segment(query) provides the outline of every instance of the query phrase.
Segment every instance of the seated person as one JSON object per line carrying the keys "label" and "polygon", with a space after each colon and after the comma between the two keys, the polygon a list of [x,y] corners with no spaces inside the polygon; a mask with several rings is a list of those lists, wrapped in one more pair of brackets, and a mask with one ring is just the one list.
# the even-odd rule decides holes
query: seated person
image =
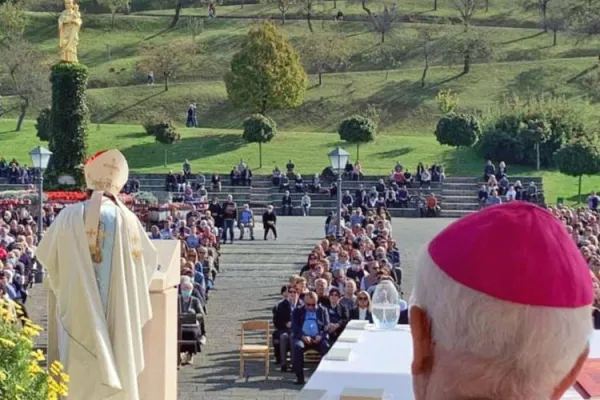
{"label": "seated person", "polygon": [[207,198],[208,193],[204,185],[201,185],[198,190],[197,194],[201,197]]}
{"label": "seated person", "polygon": [[409,196],[408,190],[407,190],[406,186],[403,186],[397,191],[396,196],[396,200],[400,208],[408,208]]}
{"label": "seated person", "polygon": [[171,192],[177,191],[177,180],[175,176],[171,170],[170,170],[168,174],[166,176],[165,187],[166,191]]}
{"label": "seated person", "polygon": [[250,208],[248,204],[244,204],[242,210],[239,215],[238,228],[239,226],[240,234],[239,239],[242,240],[244,236],[245,229],[248,229],[250,234],[251,240],[254,240],[254,226],[255,224],[253,212]]}
{"label": "seated person", "polygon": [[353,198],[351,195],[349,190],[346,190],[342,197],[342,205],[346,207],[349,211],[350,213],[352,210],[352,206],[354,202]]}
{"label": "seated person", "polygon": [[349,159],[348,159],[344,169],[344,176],[351,179],[354,168],[352,164]]}
{"label": "seated person", "polygon": [[370,297],[367,291],[361,290],[356,297],[356,308],[351,309],[349,314],[350,320],[367,320],[371,323],[373,323],[371,308],[371,302]]}
{"label": "seated person", "polygon": [[[330,345],[333,345],[344,329],[350,318],[349,315],[349,310],[340,303],[341,297],[341,290],[337,287],[330,288],[329,295],[330,305],[328,308],[330,323],[327,329],[329,334],[329,339]],[[344,270],[337,270],[340,271]]]}
{"label": "seated person", "polygon": [[292,358],[292,363],[293,365],[292,338],[292,311],[303,304],[300,300],[295,285],[290,284],[284,293],[284,299],[277,304],[274,317],[274,324],[279,342],[279,347],[278,352],[280,359],[281,369],[282,373],[287,371],[287,365],[286,360],[287,352],[289,351]]}
{"label": "seated person", "polygon": [[181,326],[181,339],[187,342],[179,348],[181,354],[183,364],[189,364],[193,363],[193,358],[196,353],[200,351],[201,344],[206,341],[205,334],[202,330],[201,325],[204,317],[204,313],[199,299],[191,295],[194,289],[193,283],[185,280],[181,285],[181,293],[179,297],[179,319]]}
{"label": "seated person", "polygon": [[312,181],[310,185],[310,189],[312,193],[318,193],[321,191],[321,187],[320,178],[318,173],[315,173],[315,174],[312,179]]}
{"label": "seated person", "polygon": [[425,166],[422,173],[421,174],[420,178],[421,182],[421,186],[428,186],[429,188],[432,178],[431,174],[427,166]]}
{"label": "seated person", "polygon": [[312,292],[308,292],[304,297],[304,305],[296,308],[292,313],[292,332],[294,344],[293,355],[293,368],[296,375],[296,384],[301,385],[305,384],[304,373],[304,352],[309,349],[317,349],[322,356],[326,354],[329,349],[328,336],[329,316],[327,310],[321,306],[317,304],[318,299],[316,293]]}
{"label": "seated person", "polygon": [[218,173],[216,173],[216,172],[212,174],[211,179],[211,189],[213,190],[217,190],[220,192],[222,188],[221,178]]}
{"label": "seated person", "polygon": [[487,182],[491,176],[495,175],[495,167],[492,162],[491,160],[488,160],[484,168],[484,182]]}
{"label": "seated person", "polygon": [[359,179],[363,177],[362,167],[359,161],[357,160],[354,165],[352,173],[352,179],[356,181],[361,180]]}
{"label": "seated person", "polygon": [[240,184],[240,180],[241,178],[240,173],[236,167],[233,167],[230,173],[230,179],[232,186],[235,186]]}
{"label": "seated person", "polygon": [[206,184],[206,177],[202,174],[197,174],[195,178],[193,187],[196,189],[201,186]]}
{"label": "seated person", "polygon": [[513,185],[510,185],[506,193],[506,200],[507,202],[514,201],[516,198],[516,193],[515,189]]}
{"label": "seated person", "polygon": [[536,184],[532,181],[528,187],[527,189],[526,196],[527,196],[526,200],[532,202],[537,202],[538,194],[538,192]]}
{"label": "seated person", "polygon": [[285,191],[289,190],[290,184],[289,178],[285,175],[282,175],[280,179],[279,191]]}
{"label": "seated person", "polygon": [[281,172],[277,166],[274,167],[272,174],[272,182],[274,186],[280,186]]}
{"label": "seated person", "polygon": [[177,190],[180,192],[184,192],[187,182],[187,177],[184,172],[181,172],[177,177]]}
{"label": "seated person", "polygon": [[427,202],[427,216],[430,217],[434,217],[438,216],[440,209],[439,204],[438,206],[438,201],[434,193],[431,193],[429,197],[428,195]]}
{"label": "seated person", "polygon": [[286,165],[287,174],[293,174],[294,172],[295,166],[291,159],[290,159]]}
{"label": "seated person", "polygon": [[509,181],[506,176],[502,176],[498,182],[499,192],[500,195],[505,195],[508,190],[509,185]]}
{"label": "seated person", "polygon": [[337,196],[337,184],[334,182],[332,182],[328,190],[331,199]]}
{"label": "seated person", "polygon": [[304,191],[304,186],[302,177],[300,173],[297,173],[295,179],[295,189],[297,193],[300,193]]}
{"label": "seated person", "polygon": [[382,179],[380,179],[378,183],[375,185],[375,189],[377,193],[384,193],[386,188],[385,185],[384,180]]}
{"label": "seated person", "polygon": [[292,215],[293,209],[292,202],[292,198],[289,192],[290,191],[286,191],[282,199],[282,215]]}
{"label": "seated person", "polygon": [[252,184],[252,180],[253,174],[250,168],[247,167],[241,171],[240,177],[241,179],[241,184],[251,186]]}
{"label": "seated person", "polygon": [[481,207],[482,205],[482,207],[487,204],[487,202],[489,195],[486,185],[482,185],[478,193],[478,200]]}
{"label": "seated person", "polygon": [[502,202],[501,198],[498,195],[497,191],[495,190],[493,190],[487,200],[487,205],[490,205],[501,204]]}
{"label": "seated person", "polygon": [[183,168],[182,170],[186,177],[190,177],[191,175],[191,165],[187,159],[186,159],[183,164]]}

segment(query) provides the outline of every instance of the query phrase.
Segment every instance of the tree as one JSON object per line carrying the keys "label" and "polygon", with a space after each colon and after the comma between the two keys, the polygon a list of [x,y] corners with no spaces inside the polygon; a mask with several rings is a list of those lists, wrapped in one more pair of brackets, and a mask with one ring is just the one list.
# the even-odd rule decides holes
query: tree
{"label": "tree", "polygon": [[434,1],[433,6],[433,11],[437,11],[438,7],[438,0],[432,0]]}
{"label": "tree", "polygon": [[175,13],[171,22],[169,26],[169,29],[173,29],[177,24],[180,18],[181,10],[183,6],[183,0],[175,0]]}
{"label": "tree", "polygon": [[301,64],[299,56],[295,49],[285,40],[272,23],[263,22],[252,26],[239,52],[234,55],[231,62],[231,71],[225,75],[225,83],[229,99],[235,106],[265,115],[267,110],[296,107],[302,104],[306,90],[308,81],[307,76]]}
{"label": "tree", "polygon": [[389,9],[386,5],[383,11],[380,15],[375,14],[371,15],[371,21],[373,25],[375,31],[381,34],[381,43],[385,43],[385,34],[393,29],[398,19],[397,12],[395,8]]}
{"label": "tree", "polygon": [[542,19],[542,25],[544,32],[548,32],[549,27],[548,24],[548,11],[550,0],[525,0],[524,5],[525,10],[531,10],[533,9],[540,12]]}
{"label": "tree", "polygon": [[560,31],[566,31],[569,27],[571,17],[574,10],[569,6],[554,2],[549,5],[547,12],[547,15],[544,28],[553,31],[553,46],[557,46],[557,33]]}
{"label": "tree", "polygon": [[392,69],[401,64],[400,60],[403,54],[405,54],[405,48],[403,43],[399,41],[388,41],[385,45],[381,45],[374,46],[361,56],[368,62],[374,64],[377,68],[381,67],[385,72],[385,80],[388,80],[389,70]]}
{"label": "tree", "polygon": [[569,143],[564,146],[555,153],[554,158],[560,172],[567,175],[579,178],[578,183],[578,196],[580,202],[581,200],[581,184],[583,175],[594,175],[600,173],[600,148],[596,138],[590,139],[580,138]]}
{"label": "tree", "polygon": [[448,37],[443,47],[445,50],[444,58],[446,62],[450,64],[463,63],[463,70],[462,74],[466,74],[470,72],[471,65],[473,61],[486,62],[493,60],[493,51],[491,43],[473,30],[460,35]]}
{"label": "tree", "polygon": [[340,139],[352,144],[356,144],[357,152],[357,160],[359,160],[359,148],[360,144],[370,142],[375,140],[376,130],[375,124],[368,118],[356,115],[343,120],[338,129]]}
{"label": "tree", "polygon": [[99,4],[109,9],[111,13],[111,31],[115,26],[115,16],[118,11],[124,11],[128,9],[130,5],[128,0],[98,0]]}
{"label": "tree", "polygon": [[163,75],[165,91],[169,91],[169,79],[178,71],[184,67],[189,65],[193,62],[193,57],[197,50],[197,47],[192,45],[187,42],[172,42],[148,44],[140,48],[138,53],[141,58],[136,64],[137,69],[147,74],[150,70]]}
{"label": "tree", "polygon": [[307,37],[303,37],[298,45],[298,50],[300,54],[300,58],[307,72],[314,72],[318,73],[319,81],[319,86],[322,85],[322,73],[329,71],[335,71],[347,65],[350,55],[350,51],[346,41],[336,35],[323,33],[318,33]]}
{"label": "tree", "polygon": [[421,79],[421,87],[425,87],[426,79],[429,67],[429,61],[431,56],[434,51],[435,43],[438,39],[440,28],[439,26],[428,24],[418,27],[418,43],[422,50],[424,65],[423,71]]}
{"label": "tree", "polygon": [[11,56],[0,57],[0,65],[9,78],[14,93],[19,102],[19,107],[20,111],[16,128],[16,131],[21,131],[23,122],[30,107],[42,104],[49,101],[50,88],[48,78],[49,68],[44,62],[44,55],[39,50],[23,39],[14,39],[5,42],[0,48],[0,53]]}
{"label": "tree", "polygon": [[272,119],[261,114],[254,114],[244,120],[243,125],[244,130],[243,133],[243,139],[249,143],[259,143],[259,168],[262,168],[262,143],[266,143],[271,141],[275,135],[276,131],[276,124]]}
{"label": "tree", "polygon": [[[460,147],[470,147],[474,145],[481,135],[481,126],[479,122],[474,116],[470,115],[458,114],[451,113],[444,116],[438,121],[435,132],[436,139],[441,144],[456,147],[458,155],[458,151]],[[458,156],[456,158],[458,163]]]}
{"label": "tree", "polygon": [[464,31],[466,32],[476,11],[481,7],[482,0],[453,0],[454,5],[458,12],[460,18],[464,26]]}
{"label": "tree", "polygon": [[281,14],[281,18],[282,24],[285,24],[286,20],[286,15],[289,10],[292,6],[293,5],[292,0],[277,0],[277,6]]}
{"label": "tree", "polygon": [[303,0],[304,8],[304,9],[306,13],[306,17],[309,29],[311,33],[315,33],[312,24],[312,20],[313,6],[314,0]]}
{"label": "tree", "polygon": [[6,2],[0,6],[0,34],[4,36],[9,40],[14,37],[19,37],[23,35],[27,20],[24,8],[21,3]]}
{"label": "tree", "polygon": [[523,139],[531,141],[535,143],[534,145],[536,154],[536,169],[540,171],[540,148],[541,144],[551,137],[552,131],[550,127],[547,122],[543,119],[537,119],[533,118],[526,121],[522,123],[522,131]]}
{"label": "tree", "polygon": [[176,128],[170,120],[165,120],[158,123],[151,128],[154,133],[155,140],[161,144],[165,145],[164,152],[164,166],[167,167],[167,161],[168,147],[174,143],[180,140],[181,136],[177,133]]}

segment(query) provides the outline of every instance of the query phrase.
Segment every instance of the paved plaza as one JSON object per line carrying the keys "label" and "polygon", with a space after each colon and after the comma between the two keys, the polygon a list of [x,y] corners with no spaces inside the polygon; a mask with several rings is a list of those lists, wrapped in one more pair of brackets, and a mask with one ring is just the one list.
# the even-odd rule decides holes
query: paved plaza
{"label": "paved plaza", "polygon": [[[196,358],[194,365],[182,367],[179,371],[179,400],[208,400],[237,399],[242,400],[295,399],[299,388],[293,384],[294,377],[293,373],[281,373],[272,362],[270,377],[265,382],[262,362],[246,362],[247,377],[238,378],[239,366],[238,350],[240,343],[240,321],[272,318],[271,310],[278,300],[281,286],[286,283],[290,275],[298,271],[306,261],[308,253],[324,234],[324,217],[285,217],[278,220],[279,237],[277,241],[262,241],[262,231],[257,232],[255,242],[247,239],[222,246],[221,272],[217,278],[216,287],[211,293],[208,305],[207,328],[208,343]],[[402,265],[404,272],[404,290],[408,299],[414,276],[414,263],[419,250],[438,232],[452,221],[448,219],[397,219],[393,219],[393,236],[397,241],[402,254]],[[45,294],[40,285],[33,290],[28,304],[33,320],[46,324],[45,305]],[[46,338],[42,336],[39,344],[44,347]]]}

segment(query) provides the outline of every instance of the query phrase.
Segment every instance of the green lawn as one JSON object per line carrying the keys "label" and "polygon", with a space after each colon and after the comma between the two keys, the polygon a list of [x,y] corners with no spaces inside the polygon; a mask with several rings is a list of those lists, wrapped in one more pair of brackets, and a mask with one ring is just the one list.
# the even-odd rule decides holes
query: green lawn
{"label": "green lawn", "polygon": [[[356,155],[356,148],[340,141],[337,134],[308,132],[279,132],[272,142],[263,146],[263,169],[258,169],[258,145],[247,145],[241,138],[241,132],[237,130],[180,128],[183,139],[168,149],[168,167],[163,167],[164,147],[146,135],[139,125],[101,125],[100,130],[94,126],[90,127],[88,154],[92,154],[101,149],[118,148],[125,154],[133,171],[164,173],[170,169],[179,170],[185,158],[191,162],[193,171],[228,173],[240,159],[245,159],[257,174],[269,174],[275,164],[282,168],[288,159],[292,159],[299,170],[306,175],[320,171],[328,165],[327,153],[336,146],[342,146],[351,153],[353,160]],[[360,156],[366,174],[388,174],[397,160],[413,171],[418,162],[445,164],[449,176],[479,176],[482,172],[483,161],[470,149],[460,152],[458,162],[455,149],[439,145],[432,135],[427,137],[382,135],[373,143],[361,147]],[[13,132],[15,121],[0,119],[0,141],[1,155],[10,158],[15,157],[26,164],[29,159],[28,153],[31,148],[41,144],[35,135],[34,121],[26,121],[24,132]],[[511,174],[530,176],[543,176],[547,201],[553,203],[559,195],[574,200],[577,190],[577,179],[564,176],[555,171],[537,171],[527,168],[509,166]],[[600,189],[600,177],[585,178],[583,186],[585,192]]]}

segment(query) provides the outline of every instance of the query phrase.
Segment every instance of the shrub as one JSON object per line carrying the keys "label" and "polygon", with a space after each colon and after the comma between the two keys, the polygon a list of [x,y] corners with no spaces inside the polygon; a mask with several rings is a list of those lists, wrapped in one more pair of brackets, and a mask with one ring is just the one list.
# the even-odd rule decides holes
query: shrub
{"label": "shrub", "polygon": [[154,111],[146,114],[144,118],[142,125],[147,134],[151,136],[156,136],[156,130],[167,125],[171,122],[167,115],[162,111]]}
{"label": "shrub", "polygon": [[155,118],[150,118],[144,122],[143,126],[148,134],[154,136],[156,141],[164,145],[165,145],[164,152],[164,166],[167,167],[168,150],[168,146],[181,139],[181,135],[177,133],[176,127],[175,127],[170,119],[160,118],[158,116]]}
{"label": "shrub", "polygon": [[276,123],[270,118],[261,114],[254,114],[244,120],[243,125],[244,130],[242,136],[245,141],[249,143],[259,143],[259,168],[262,168],[262,143],[266,143],[272,140],[276,132]]}
{"label": "shrub", "polygon": [[41,110],[36,120],[36,124],[35,126],[38,138],[42,141],[49,142],[51,138],[52,127],[51,116],[51,108],[45,108]]}
{"label": "shrub", "polygon": [[359,148],[360,144],[370,142],[375,140],[376,130],[376,124],[370,119],[362,116],[354,115],[342,121],[338,129],[340,139],[352,144],[356,144],[357,148],[357,160],[359,160]]}
{"label": "shrub", "polygon": [[440,144],[447,145],[454,147],[469,147],[476,143],[481,134],[481,126],[478,120],[473,115],[458,114],[450,113],[440,119],[436,127],[435,136]]}
{"label": "shrub", "polygon": [[40,334],[43,329],[23,317],[16,317],[23,314],[15,303],[0,299],[0,399],[16,399],[39,400],[55,399],[67,394],[67,385],[69,378],[63,371],[62,366],[57,362],[53,363],[47,371],[40,367],[40,362],[44,361],[44,356],[41,350],[34,351],[33,339]]}

